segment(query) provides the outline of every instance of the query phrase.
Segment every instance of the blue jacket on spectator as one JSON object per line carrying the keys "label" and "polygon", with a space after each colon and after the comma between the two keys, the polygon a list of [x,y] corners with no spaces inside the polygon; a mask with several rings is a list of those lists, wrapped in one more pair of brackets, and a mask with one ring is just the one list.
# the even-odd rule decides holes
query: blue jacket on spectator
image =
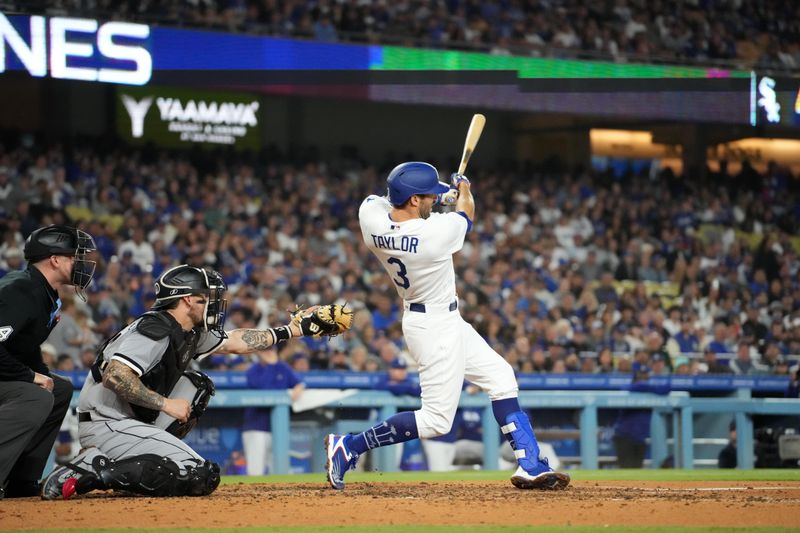
{"label": "blue jacket on spectator", "polygon": [[[255,363],[246,371],[247,387],[252,389],[271,390],[286,390],[292,388],[301,381],[288,364],[282,361],[278,361],[273,364],[267,364]],[[271,408],[262,408],[250,407],[245,409],[242,431],[252,430],[271,431]]]}
{"label": "blue jacket on spectator", "polygon": [[[621,409],[614,426],[614,430],[616,435],[624,436],[642,443],[650,436],[650,422],[652,413],[652,409]],[[661,395],[667,395],[670,391],[670,387],[668,383],[660,385],[651,384],[648,380],[636,381],[636,377],[627,388],[630,392],[643,393],[653,393]],[[636,369],[637,364],[634,364],[634,369]]]}
{"label": "blue jacket on spectator", "polygon": [[674,336],[674,339],[677,343],[680,349],[680,353],[695,353],[700,351],[699,345],[699,341],[696,335],[692,334],[685,334],[681,331]]}

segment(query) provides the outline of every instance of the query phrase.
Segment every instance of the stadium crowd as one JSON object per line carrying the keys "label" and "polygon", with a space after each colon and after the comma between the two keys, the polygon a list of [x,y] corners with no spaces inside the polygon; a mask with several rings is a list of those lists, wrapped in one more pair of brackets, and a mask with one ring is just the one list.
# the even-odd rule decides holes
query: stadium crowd
{"label": "stadium crowd", "polygon": [[[633,362],[649,363],[656,373],[734,372],[740,374],[788,374],[800,347],[800,263],[795,236],[800,228],[800,179],[772,164],[764,175],[746,166],[738,174],[712,173],[703,181],[675,176],[669,169],[642,175],[537,167],[506,169],[472,176],[478,203],[477,222],[456,259],[462,314],[521,372],[629,372]],[[362,243],[356,215],[359,203],[368,193],[384,193],[386,168],[376,168],[350,156],[322,163],[310,151],[303,164],[273,149],[263,160],[191,159],[162,152],[113,151],[103,155],[90,146],[69,151],[58,145],[42,150],[18,147],[0,151],[0,272],[25,267],[21,252],[25,237],[40,224],[75,220],[97,239],[99,266],[86,302],[65,293],[61,323],[49,340],[54,366],[66,370],[90,365],[98,342],[151,306],[154,281],[163,270],[182,261],[219,269],[229,286],[228,328],[282,324],[295,303],[346,302],[357,311],[353,332],[329,341],[309,339],[287,343],[281,355],[297,369],[381,371],[405,351],[399,324],[401,309],[390,279]],[[211,357],[206,364],[216,368],[246,369],[252,361]]]}
{"label": "stadium crowd", "polygon": [[28,0],[19,7],[22,12],[43,12],[55,15],[80,15],[121,20],[138,20],[169,25],[203,27],[230,31],[307,38],[323,41],[379,42],[412,46],[471,49],[506,54],[654,62],[717,64],[733,61],[744,68],[797,69],[800,65],[800,5],[790,0],[682,0],[675,2],[635,0],[610,0],[586,3],[573,0],[413,0],[368,2],[359,0],[187,0],[179,2],[160,0],[133,1],[127,0]]}

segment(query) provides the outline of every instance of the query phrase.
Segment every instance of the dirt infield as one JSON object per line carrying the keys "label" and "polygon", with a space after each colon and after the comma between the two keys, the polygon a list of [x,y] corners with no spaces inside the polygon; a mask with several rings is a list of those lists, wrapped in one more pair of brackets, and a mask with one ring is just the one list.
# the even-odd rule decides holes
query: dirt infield
{"label": "dirt infield", "polygon": [[35,499],[7,500],[0,502],[0,530],[59,528],[131,528],[213,527],[373,524],[398,524],[464,525],[471,524],[524,525],[645,525],[747,527],[756,526],[795,527],[800,506],[800,482],[673,482],[577,481],[564,492],[519,491],[506,482],[469,482],[391,483],[351,483],[343,493],[334,491],[321,484],[231,484],[222,486],[214,495],[204,498],[147,498],[98,493],[68,501],[45,502]]}

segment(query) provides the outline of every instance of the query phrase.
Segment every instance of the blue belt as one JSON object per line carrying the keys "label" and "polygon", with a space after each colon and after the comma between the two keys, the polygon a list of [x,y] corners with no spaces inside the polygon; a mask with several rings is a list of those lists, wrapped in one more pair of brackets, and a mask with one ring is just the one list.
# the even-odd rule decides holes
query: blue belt
{"label": "blue belt", "polygon": [[[410,303],[409,306],[409,311],[424,313],[426,312],[426,308],[425,304],[419,303]],[[455,311],[458,307],[458,303],[456,299],[455,301],[451,302],[448,309],[450,312]]]}

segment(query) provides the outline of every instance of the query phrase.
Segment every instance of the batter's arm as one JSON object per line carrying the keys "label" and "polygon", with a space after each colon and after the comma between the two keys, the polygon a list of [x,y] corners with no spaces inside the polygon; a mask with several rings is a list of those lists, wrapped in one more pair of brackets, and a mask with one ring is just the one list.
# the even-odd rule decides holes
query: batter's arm
{"label": "batter's arm", "polygon": [[459,195],[456,204],[456,212],[463,212],[471,221],[475,222],[475,205],[469,182],[465,181],[461,181],[458,185]]}

